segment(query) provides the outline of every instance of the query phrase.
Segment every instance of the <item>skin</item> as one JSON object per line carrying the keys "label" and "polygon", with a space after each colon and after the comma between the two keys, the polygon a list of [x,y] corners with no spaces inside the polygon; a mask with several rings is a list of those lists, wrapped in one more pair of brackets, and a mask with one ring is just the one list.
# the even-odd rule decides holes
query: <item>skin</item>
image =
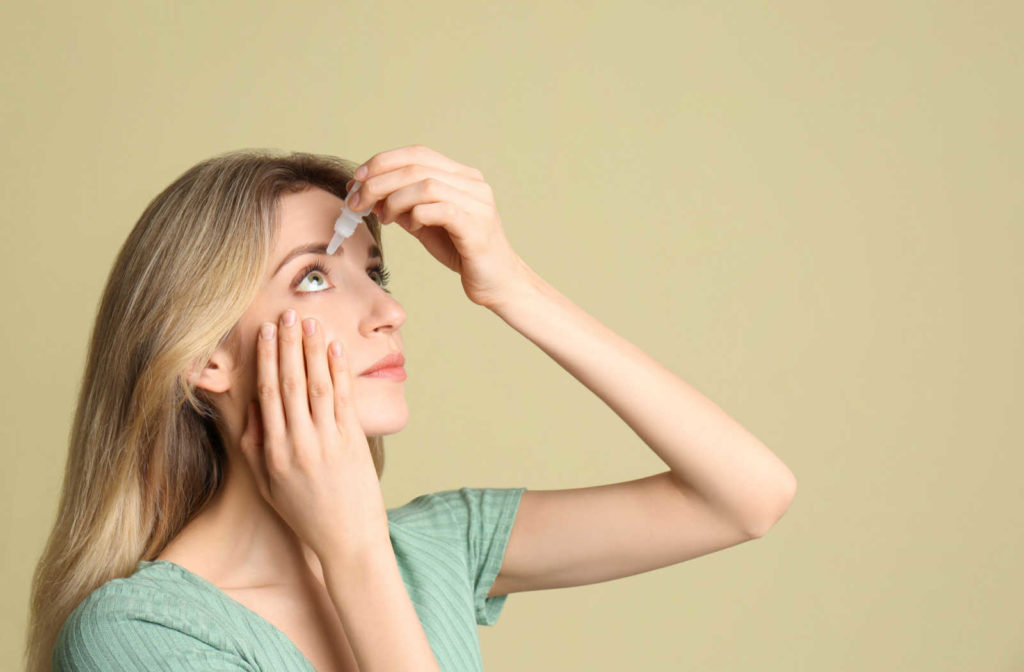
{"label": "skin", "polygon": [[[258,297],[235,327],[241,346],[238,362],[223,348],[188,378],[208,394],[222,417],[220,431],[228,453],[227,479],[210,504],[158,556],[200,575],[280,628],[318,669],[437,669],[430,645],[407,592],[390,542],[387,514],[366,437],[398,432],[409,419],[401,381],[360,376],[371,364],[403,347],[398,331],[406,316],[401,306],[376,283],[382,282],[366,249],[373,241],[364,223],[342,244],[339,256],[318,258],[326,267],[327,290],[303,294],[296,285],[303,275],[320,289],[325,278],[301,272],[312,257],[291,260],[281,277],[276,275],[277,264],[298,246],[327,245],[343,201],[317,188],[281,198],[281,231]],[[491,189],[480,172],[419,144],[378,153],[355,171],[362,203],[348,202],[355,211],[372,207],[383,224],[394,223],[418,241],[436,260],[459,274],[468,300],[495,311],[520,300],[536,281],[504,235]],[[294,312],[298,313],[291,324],[279,318]],[[342,357],[327,346],[344,345]]]}
{"label": "skin", "polygon": [[[223,485],[203,511],[172,540],[158,558],[180,563],[219,585],[240,587],[307,584],[311,575],[323,583],[323,571],[316,551],[299,537],[263,495],[243,452],[247,428],[253,429],[248,404],[257,398],[257,348],[260,326],[266,322],[277,323],[278,332],[289,328],[282,324],[282,316],[289,308],[297,312],[293,328],[300,336],[303,319],[313,318],[324,345],[340,340],[351,376],[352,424],[358,424],[365,436],[394,434],[406,426],[409,413],[404,394],[404,382],[358,375],[388,353],[404,350],[399,330],[407,315],[398,301],[381,287],[380,272],[373,270],[381,260],[368,257],[368,248],[376,242],[364,222],[346,239],[334,255],[305,253],[291,259],[275,274],[276,269],[294,247],[315,243],[326,245],[332,235],[334,221],[344,202],[329,192],[316,187],[282,196],[279,213],[281,227],[259,295],[237,324],[242,356],[236,361],[227,349],[219,349],[202,370],[189,378],[207,393],[223,419],[222,434],[229,458]],[[327,270],[327,275],[316,272],[300,275],[303,268],[317,259]]]}
{"label": "skin", "polygon": [[[279,262],[299,245],[327,245],[343,200],[316,187],[280,198],[280,231],[259,295],[236,326],[241,347],[238,362],[226,350],[218,349],[208,363],[189,372],[189,380],[206,392],[222,417],[220,431],[229,456],[225,482],[205,509],[176,536],[158,557],[184,566],[224,589],[270,587],[311,589],[313,598],[322,597],[325,573],[320,556],[351,566],[364,564],[366,553],[377,553],[373,562],[393,563],[381,555],[390,550],[382,496],[365,437],[400,432],[409,418],[401,382],[359,375],[383,356],[403,349],[398,331],[405,318],[404,308],[377,284],[380,280],[366,251],[373,238],[363,222],[335,255],[319,258],[328,267],[328,290],[301,294],[291,283],[313,256],[293,259],[279,276],[274,274]],[[393,223],[418,241],[437,261],[459,274],[468,300],[499,313],[531,295],[539,280],[518,257],[505,235],[491,189],[480,171],[419,144],[377,153],[355,171],[361,202],[348,203],[356,211],[371,207],[383,224]],[[302,368],[323,374],[329,369],[335,404],[334,422],[325,408],[317,415],[312,397],[305,398],[305,385],[284,385],[267,395],[267,371],[279,368],[281,384],[302,377]],[[269,341],[256,338],[259,327],[277,322],[278,368],[267,355]],[[312,349],[300,326],[310,316],[319,323]],[[334,340],[344,344],[344,365],[324,351]],[[286,328],[279,318],[292,307],[298,312],[296,324]],[[249,405],[261,392],[258,415]]]}
{"label": "skin", "polygon": [[[376,154],[355,173],[366,201],[349,205],[360,210],[372,205],[382,223],[395,222],[443,264],[460,275],[468,299],[495,312],[601,398],[672,470],[651,477],[590,488],[525,492],[503,566],[491,594],[575,586],[627,576],[702,555],[759,536],[787,505],[796,482],[776,457],[733,420],[650,357],[586,314],[522,263],[505,238],[491,192],[481,173],[419,145]],[[245,408],[254,395],[252,361],[234,362],[220,352],[194,380],[214,396],[228,422],[226,437],[233,472],[218,499],[179,537],[195,541],[185,564],[216,583],[251,587],[303,581],[312,591],[277,590],[252,602],[301,646],[318,670],[334,669],[333,661],[348,661],[347,669],[356,669],[354,653],[363,653],[360,668],[419,669],[432,655],[391,555],[386,562],[380,554],[363,563],[328,561],[321,567],[312,548],[303,544],[259,494],[247,464],[251,434],[243,432]],[[336,431],[318,422],[319,447],[312,451],[309,431],[288,436],[289,451],[307,457],[293,461],[293,512],[305,510],[304,502],[320,503],[319,512],[341,512],[332,523],[348,523],[341,541],[369,539],[363,530],[383,530],[378,484],[364,446],[354,439],[360,428],[370,435],[397,432],[408,419],[402,391],[370,389],[368,380],[355,377],[339,398],[346,414]],[[344,337],[356,376],[387,350],[365,355],[371,344],[401,345],[397,329],[405,318],[400,306],[363,277],[365,257],[347,256],[331,281],[346,291],[344,300],[335,295],[291,297],[278,280],[266,279],[262,295],[239,326],[249,353],[260,321],[272,321],[293,300],[302,317],[319,310],[327,340]],[[328,195],[310,194],[287,205],[285,236],[291,228],[314,228],[325,245],[341,201]],[[324,558],[365,559],[347,553],[358,545],[323,543]],[[328,598],[311,579],[314,575],[337,588]],[[370,238],[362,226],[342,247]],[[355,469],[324,469],[338,456]],[[359,569],[379,566],[382,572],[370,582]],[[325,615],[336,611],[343,627],[334,627]],[[709,439],[719,460],[705,460]],[[274,253],[279,259],[290,246],[283,239]],[[313,201],[327,197],[331,208],[313,207]],[[351,624],[353,650],[343,650]],[[356,484],[355,495],[337,483]],[[176,562],[173,550],[160,556]],[[334,472],[350,478],[332,482]]]}

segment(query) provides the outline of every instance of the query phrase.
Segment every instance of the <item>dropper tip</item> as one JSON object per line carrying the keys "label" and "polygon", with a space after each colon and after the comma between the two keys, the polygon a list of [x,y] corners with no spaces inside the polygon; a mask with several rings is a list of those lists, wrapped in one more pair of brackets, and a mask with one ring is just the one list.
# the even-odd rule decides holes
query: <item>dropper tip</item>
{"label": "dropper tip", "polygon": [[340,246],[344,239],[339,233],[335,233],[327,246],[326,251],[328,255],[333,255]]}

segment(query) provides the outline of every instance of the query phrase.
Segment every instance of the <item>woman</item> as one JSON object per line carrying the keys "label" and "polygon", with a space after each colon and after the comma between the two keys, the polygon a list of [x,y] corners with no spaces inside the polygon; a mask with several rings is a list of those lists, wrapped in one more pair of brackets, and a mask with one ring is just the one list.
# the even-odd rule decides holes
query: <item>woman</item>
{"label": "woman", "polygon": [[[189,169],[148,206],[119,254],[101,302],[75,418],[58,518],[34,577],[28,653],[30,670],[57,669],[153,669],[230,670],[481,669],[476,624],[493,625],[508,593],[595,583],[665,566],[758,537],[782,515],[795,491],[795,478],[776,456],[732,419],[658,363],[590,317],[532,272],[509,245],[483,174],[423,146],[409,146],[377,154],[353,172],[350,163],[327,156],[247,151],[218,156]],[[367,374],[375,363],[401,363],[403,309],[387,290],[379,222],[396,222],[460,277],[467,296],[523,333],[609,404],[670,467],[669,471],[633,481],[569,490],[463,488],[424,495],[395,510],[385,510],[379,482],[383,467],[382,436],[402,429],[408,417],[400,369]],[[352,209],[374,209],[334,256],[325,249],[345,197],[357,181],[359,201]]]}

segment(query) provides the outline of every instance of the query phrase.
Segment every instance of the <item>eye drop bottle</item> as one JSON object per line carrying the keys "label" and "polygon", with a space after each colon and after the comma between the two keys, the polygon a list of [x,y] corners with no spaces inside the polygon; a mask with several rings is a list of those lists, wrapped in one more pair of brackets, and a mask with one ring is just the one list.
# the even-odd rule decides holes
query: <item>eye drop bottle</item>
{"label": "eye drop bottle", "polygon": [[359,182],[354,182],[354,187],[347,195],[340,215],[335,222],[334,227],[334,233],[326,249],[327,254],[334,254],[343,241],[352,235],[362,219],[371,212],[373,206],[361,211],[352,211],[349,207],[348,203],[350,198],[354,195],[363,184]]}

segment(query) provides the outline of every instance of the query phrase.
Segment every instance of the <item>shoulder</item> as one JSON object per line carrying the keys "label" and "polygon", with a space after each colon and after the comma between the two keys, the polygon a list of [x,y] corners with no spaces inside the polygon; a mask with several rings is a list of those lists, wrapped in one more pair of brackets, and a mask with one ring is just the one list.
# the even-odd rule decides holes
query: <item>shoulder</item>
{"label": "shoulder", "polygon": [[398,507],[387,510],[388,522],[414,523],[421,519],[442,519],[463,522],[467,521],[471,515],[502,510],[512,505],[518,505],[519,499],[526,488],[460,488],[453,490],[444,490],[419,496]]}
{"label": "shoulder", "polygon": [[389,523],[405,527],[427,526],[435,530],[449,530],[461,536],[475,526],[515,512],[525,488],[478,488],[462,487],[419,495],[402,506],[387,510]]}
{"label": "shoulder", "polygon": [[184,669],[235,670],[250,669],[238,652],[230,632],[221,627],[223,622],[198,591],[191,590],[187,582],[172,581],[155,573],[141,570],[129,577],[110,580],[90,593],[70,614],[59,632],[54,651],[53,670],[136,670],[160,668],[170,670]]}

